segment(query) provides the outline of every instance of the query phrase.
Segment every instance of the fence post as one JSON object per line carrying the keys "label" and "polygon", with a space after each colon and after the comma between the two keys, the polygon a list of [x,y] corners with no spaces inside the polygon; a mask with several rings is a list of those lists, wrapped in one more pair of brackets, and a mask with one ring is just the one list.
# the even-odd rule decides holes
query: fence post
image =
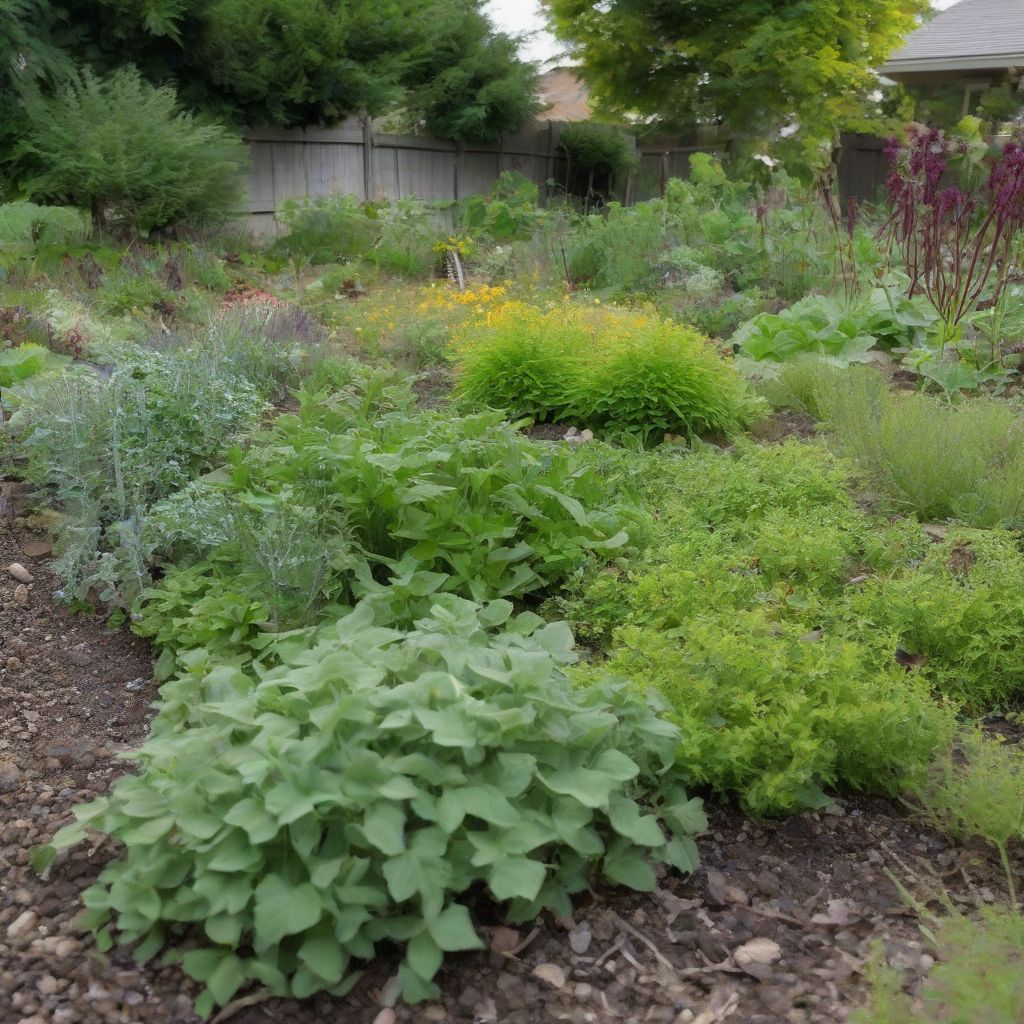
{"label": "fence post", "polygon": [[455,202],[459,202],[462,198],[461,193],[461,182],[463,166],[464,142],[456,139],[455,144],[453,189]]}
{"label": "fence post", "polygon": [[374,197],[374,188],[373,184],[374,174],[374,159],[373,154],[374,138],[370,114],[365,114],[362,118],[363,174],[364,200],[371,201]]}
{"label": "fence post", "polygon": [[546,160],[545,183],[544,189],[545,203],[550,199],[552,192],[552,185],[550,184],[554,178],[554,164],[556,149],[556,140],[555,123],[552,121],[548,121],[548,136]]}

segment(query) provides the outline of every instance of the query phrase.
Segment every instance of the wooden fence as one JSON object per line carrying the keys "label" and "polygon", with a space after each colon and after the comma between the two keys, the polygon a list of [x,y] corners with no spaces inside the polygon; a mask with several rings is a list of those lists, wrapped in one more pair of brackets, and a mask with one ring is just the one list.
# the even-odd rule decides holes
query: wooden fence
{"label": "wooden fence", "polygon": [[[369,123],[351,119],[332,129],[253,130],[247,137],[252,152],[248,204],[248,227],[259,236],[278,233],[276,215],[285,199],[351,193],[362,199],[393,199],[412,194],[427,200],[455,200],[486,192],[503,171],[515,169],[544,189],[548,181],[562,182],[568,167],[557,143],[563,124],[552,122],[531,124],[493,144],[457,144],[427,137],[380,133]],[[661,195],[669,178],[689,176],[689,156],[696,152],[726,152],[729,141],[712,127],[685,137],[644,138],[637,142],[638,168],[616,188],[616,197],[627,204]],[[886,177],[882,140],[867,135],[846,135],[840,160],[840,190],[843,197],[853,194],[864,200],[875,198]]]}
{"label": "wooden fence", "polygon": [[412,194],[427,200],[455,200],[486,192],[503,171],[516,170],[541,186],[563,167],[557,146],[559,124],[529,125],[494,144],[457,144],[427,137],[377,133],[370,124],[352,120],[330,129],[259,130],[247,135],[251,150],[251,166],[248,202],[249,226],[258,235],[277,231],[275,216],[285,198],[351,193],[362,199],[393,199]]}

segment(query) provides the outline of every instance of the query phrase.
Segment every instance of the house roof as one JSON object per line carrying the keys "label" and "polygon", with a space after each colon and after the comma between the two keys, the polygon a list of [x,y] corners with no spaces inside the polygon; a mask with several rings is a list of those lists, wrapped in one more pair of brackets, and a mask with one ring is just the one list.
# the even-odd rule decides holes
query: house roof
{"label": "house roof", "polygon": [[894,53],[880,70],[883,74],[919,71],[961,70],[1010,67],[1024,64],[1024,0],[961,0],[957,4],[940,13],[910,34],[903,47]]}
{"label": "house roof", "polygon": [[557,67],[539,76],[539,91],[540,97],[546,108],[537,115],[537,119],[543,121],[575,122],[588,120],[592,112],[589,100],[589,89],[572,67]]}

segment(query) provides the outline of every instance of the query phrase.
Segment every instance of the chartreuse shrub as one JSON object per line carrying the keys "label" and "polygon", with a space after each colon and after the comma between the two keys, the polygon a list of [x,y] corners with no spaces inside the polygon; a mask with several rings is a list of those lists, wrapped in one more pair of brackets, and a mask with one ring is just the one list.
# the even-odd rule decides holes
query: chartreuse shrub
{"label": "chartreuse shrub", "polygon": [[[849,497],[847,472],[818,444],[790,442],[763,448],[745,442],[729,453],[706,450],[682,455],[669,449],[642,455],[586,446],[599,470],[644,507],[649,521],[633,534],[648,552],[628,573],[594,572],[583,585],[582,596],[565,610],[609,650],[609,663],[577,670],[584,684],[608,668],[644,688],[653,687],[668,701],[668,717],[685,736],[676,760],[689,784],[736,796],[754,813],[781,813],[820,803],[824,786],[896,793],[924,775],[934,754],[952,735],[952,709],[933,698],[928,671],[909,672],[895,660],[891,634],[864,624],[850,608],[862,584],[849,581],[868,574],[881,580],[909,573],[930,544],[915,523],[875,523]],[[950,669],[965,662],[975,640],[948,654]]]}
{"label": "chartreuse shrub", "polygon": [[893,390],[883,375],[866,367],[820,381],[816,399],[832,430],[838,448],[852,460],[873,485],[901,505],[927,520],[955,519],[977,527],[1018,526],[1024,521],[1024,419],[1018,406],[999,399],[976,399],[955,403],[939,397]]}
{"label": "chartreuse shrub", "polygon": [[329,624],[276,638],[247,670],[193,651],[190,671],[163,688],[163,709],[146,744],[135,755],[140,774],[122,777],[108,797],[87,805],[37,858],[40,867],[93,828],[117,838],[125,849],[86,894],[85,925],[97,930],[100,945],[139,942],[134,954],[143,961],[164,950],[205,987],[196,1008],[204,1016],[252,982],[300,998],[321,990],[342,994],[358,977],[358,967],[384,942],[402,945],[401,996],[411,1002],[438,996],[433,980],[447,952],[483,947],[467,908],[479,890],[506,904],[511,921],[530,920],[544,907],[567,917],[572,897],[599,875],[609,882],[647,891],[656,887],[655,865],[666,863],[688,873],[697,864],[693,836],[705,827],[699,801],[687,799],[670,767],[681,737],[621,681],[574,689],[562,671],[574,658],[570,631],[499,601],[477,605],[451,595],[416,601],[410,594],[429,592],[438,583],[431,576],[402,590],[403,626],[396,627],[389,597],[371,598]]}
{"label": "chartreuse shrub", "polygon": [[301,393],[298,413],[281,416],[220,473],[185,490],[154,511],[158,535],[176,564],[159,586],[146,594],[140,628],[164,646],[176,646],[181,616],[196,613],[199,636],[221,627],[228,637],[268,620],[280,627],[300,622],[326,604],[349,601],[354,589],[420,570],[436,574],[444,590],[477,600],[525,595],[559,582],[589,555],[611,559],[627,540],[596,476],[578,465],[571,451],[529,441],[491,412],[461,418],[441,413],[412,413],[405,406],[386,413],[388,401],[411,400],[407,389],[372,382],[335,395]]}
{"label": "chartreuse shrub", "polygon": [[568,420],[605,432],[658,440],[668,432],[694,437],[701,434],[732,435],[752,420],[758,408],[738,374],[703,337],[690,329],[652,315],[606,307],[566,305],[546,310],[512,302],[463,329],[455,342],[459,361],[457,393],[463,401],[507,408],[512,414],[550,420]]}

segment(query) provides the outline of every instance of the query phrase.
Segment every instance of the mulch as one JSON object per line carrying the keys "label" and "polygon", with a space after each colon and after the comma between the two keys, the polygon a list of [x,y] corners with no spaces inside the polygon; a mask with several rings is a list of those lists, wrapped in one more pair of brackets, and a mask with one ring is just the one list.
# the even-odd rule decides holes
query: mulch
{"label": "mulch", "polygon": [[[578,902],[573,920],[542,919],[535,928],[504,929],[480,901],[476,917],[490,948],[484,952],[450,957],[439,978],[443,996],[433,1005],[388,1008],[397,959],[385,950],[349,997],[259,1001],[239,1008],[231,1019],[239,1024],[338,1022],[364,1024],[579,1022],[583,1024],[713,1024],[726,1019],[745,1024],[832,1024],[843,1021],[864,998],[863,966],[876,946],[903,971],[908,987],[918,986],[933,962],[916,917],[898,894],[888,872],[925,900],[942,888],[965,908],[1005,898],[999,865],[984,849],[960,849],[888,801],[844,797],[823,811],[776,821],[752,821],[733,808],[713,808],[709,833],[701,841],[702,867],[690,880],[666,874],[652,894],[599,889]],[[117,851],[109,840],[84,845],[62,856],[44,881],[28,866],[29,853],[67,822],[73,805],[102,793],[129,767],[117,755],[143,740],[156,690],[151,678],[152,653],[140,639],[108,628],[102,617],[72,613],[53,596],[59,584],[49,569],[44,540],[10,515],[0,521],[0,1024],[195,1024],[191,1006],[196,987],[172,965],[136,965],[124,949],[102,955],[74,924],[79,894]],[[5,569],[12,561],[23,564],[34,578],[21,592]]]}

